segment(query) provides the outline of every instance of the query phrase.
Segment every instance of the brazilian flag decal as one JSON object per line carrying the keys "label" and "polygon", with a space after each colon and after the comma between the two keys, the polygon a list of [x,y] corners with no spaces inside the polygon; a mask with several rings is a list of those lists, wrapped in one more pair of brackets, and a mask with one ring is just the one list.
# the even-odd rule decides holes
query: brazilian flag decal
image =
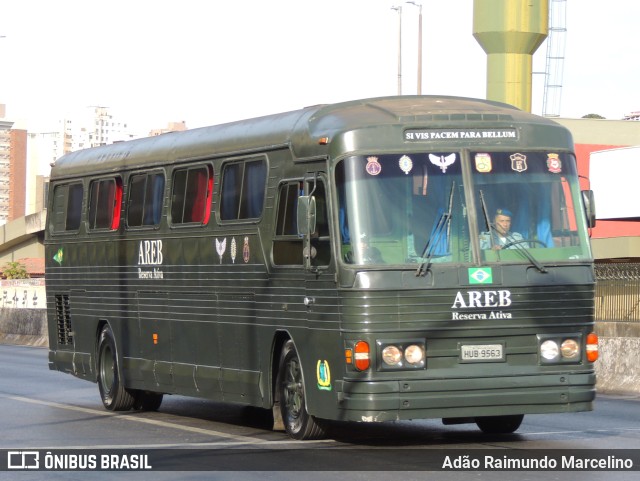
{"label": "brazilian flag decal", "polygon": [[492,273],[492,268],[468,268],[468,279],[470,284],[493,284]]}
{"label": "brazilian flag decal", "polygon": [[53,258],[61,267],[63,260],[64,255],[63,252],[63,248],[60,248],[54,256]]}

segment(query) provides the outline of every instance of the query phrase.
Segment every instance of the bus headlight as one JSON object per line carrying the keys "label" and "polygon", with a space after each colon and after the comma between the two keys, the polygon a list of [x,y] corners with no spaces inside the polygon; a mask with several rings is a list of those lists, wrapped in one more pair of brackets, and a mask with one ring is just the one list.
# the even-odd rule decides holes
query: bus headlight
{"label": "bus headlight", "polygon": [[384,363],[390,366],[398,366],[402,361],[402,353],[398,347],[394,345],[386,346],[382,351],[382,358]]}
{"label": "bus headlight", "polygon": [[568,359],[574,359],[578,357],[580,353],[580,347],[578,343],[573,339],[567,339],[563,341],[560,349],[562,357]]}
{"label": "bus headlight", "polygon": [[412,344],[406,348],[404,352],[404,356],[408,363],[412,365],[416,365],[424,363],[425,355],[424,349],[420,345]]}
{"label": "bus headlight", "polygon": [[559,346],[555,341],[551,340],[545,340],[540,346],[540,354],[543,359],[550,361],[557,359],[559,356]]}
{"label": "bus headlight", "polygon": [[571,364],[581,363],[583,357],[582,353],[583,335],[580,333],[566,333],[564,334],[544,334],[538,335],[539,357],[541,364],[562,364],[564,363]]}
{"label": "bus headlight", "polygon": [[426,343],[424,339],[419,340],[386,341],[380,340],[377,341],[378,351],[381,361],[379,364],[379,369],[384,370],[408,370],[421,369],[425,368],[426,362]]}

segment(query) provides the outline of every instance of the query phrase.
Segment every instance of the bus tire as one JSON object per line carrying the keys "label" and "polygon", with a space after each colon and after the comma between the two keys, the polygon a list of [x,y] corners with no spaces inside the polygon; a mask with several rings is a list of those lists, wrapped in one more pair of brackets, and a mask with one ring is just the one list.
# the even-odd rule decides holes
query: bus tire
{"label": "bus tire", "polygon": [[278,398],[285,430],[290,437],[299,440],[319,439],[325,436],[325,431],[317,419],[307,412],[303,375],[301,364],[293,342],[289,339],[283,347],[280,359],[277,381]]}
{"label": "bus tire", "polygon": [[98,343],[98,348],[97,363],[98,385],[103,404],[107,410],[116,411],[124,411],[129,410],[134,406],[135,398],[124,386],[122,381],[118,363],[116,344],[111,328],[107,325],[101,331]]}
{"label": "bus tire", "polygon": [[479,417],[474,419],[478,427],[486,434],[510,434],[516,431],[520,426],[525,415],[508,415],[504,416]]}

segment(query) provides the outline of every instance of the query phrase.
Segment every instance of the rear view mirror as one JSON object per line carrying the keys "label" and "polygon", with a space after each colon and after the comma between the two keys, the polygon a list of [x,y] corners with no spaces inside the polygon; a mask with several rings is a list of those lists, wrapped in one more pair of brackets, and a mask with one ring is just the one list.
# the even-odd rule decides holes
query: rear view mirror
{"label": "rear view mirror", "polygon": [[315,197],[311,196],[298,196],[297,221],[298,235],[303,236],[308,236],[314,232],[316,228],[316,204]]}
{"label": "rear view mirror", "polygon": [[592,190],[581,190],[583,206],[587,222],[588,227],[591,228],[595,227],[596,223],[596,217],[595,200],[594,195]]}

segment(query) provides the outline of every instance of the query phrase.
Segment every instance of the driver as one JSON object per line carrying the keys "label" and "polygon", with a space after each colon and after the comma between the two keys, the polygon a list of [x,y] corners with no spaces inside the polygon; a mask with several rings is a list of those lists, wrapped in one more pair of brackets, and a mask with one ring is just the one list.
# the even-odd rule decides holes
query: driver
{"label": "driver", "polygon": [[521,246],[526,248],[529,245],[525,242],[521,242],[525,239],[520,233],[511,231],[511,220],[513,216],[511,212],[507,209],[500,208],[495,212],[494,222],[491,227],[491,232],[482,232],[480,235],[480,249],[486,249],[501,250],[505,245],[507,249],[516,249]]}
{"label": "driver", "polygon": [[[366,234],[362,234],[358,243],[358,247],[362,262],[365,264],[379,264],[384,263],[380,250],[374,246],[370,245],[369,239]],[[344,258],[347,263],[354,263],[355,261],[353,252],[351,250],[345,254]]]}

